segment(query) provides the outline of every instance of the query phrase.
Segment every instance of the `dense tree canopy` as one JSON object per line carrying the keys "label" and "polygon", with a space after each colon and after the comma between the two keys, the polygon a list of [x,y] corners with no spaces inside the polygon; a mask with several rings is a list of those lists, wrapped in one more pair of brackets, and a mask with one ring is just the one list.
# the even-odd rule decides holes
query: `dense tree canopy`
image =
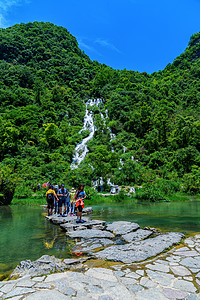
{"label": "dense tree canopy", "polygon": [[[200,33],[194,34],[191,38],[187,49],[163,70],[152,74],[123,70],[115,70],[103,64],[90,60],[88,56],[79,49],[77,41],[65,28],[48,23],[36,22],[23,24],[0,30],[0,164],[2,170],[6,168],[7,182],[20,181],[30,184],[49,180],[53,182],[60,182],[64,180],[70,185],[77,185],[80,181],[90,185],[92,180],[101,177],[110,178],[120,185],[139,185],[147,182],[151,182],[157,178],[172,179],[180,179],[188,191],[193,184],[195,191],[199,191],[200,155],[200,121],[199,117],[200,109],[199,101],[200,97]],[[85,102],[90,98],[104,98],[104,104],[99,107],[92,107],[96,129],[94,137],[88,143],[89,154],[76,170],[71,170],[70,166],[76,144],[89,134],[86,132],[79,132],[82,127],[85,113]],[[110,138],[110,130],[117,136],[113,139]]]}

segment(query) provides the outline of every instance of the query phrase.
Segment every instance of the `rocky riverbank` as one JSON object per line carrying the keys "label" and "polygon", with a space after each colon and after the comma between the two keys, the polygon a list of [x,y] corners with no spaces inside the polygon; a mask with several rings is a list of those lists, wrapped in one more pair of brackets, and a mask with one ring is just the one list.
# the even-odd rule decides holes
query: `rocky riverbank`
{"label": "rocky riverbank", "polygon": [[84,217],[86,222],[82,224],[76,224],[76,217],[59,217],[55,215],[47,218],[53,223],[58,225],[65,231],[68,238],[75,241],[71,251],[81,257],[74,259],[60,259],[46,255],[33,262],[29,260],[21,262],[13,272],[9,281],[0,282],[0,299],[46,299],[96,299],[100,300],[129,299],[143,300],[181,299],[193,300],[200,299],[199,293],[200,287],[200,235],[195,235],[184,240],[184,234],[175,232],[163,233],[151,228],[141,229],[138,224],[131,222],[115,222],[108,224],[100,220],[92,220],[88,217]]}
{"label": "rocky riverbank", "polygon": [[[199,291],[200,287],[200,234],[186,239],[183,244],[168,251],[168,252],[148,261],[137,263],[115,263],[109,264],[109,262],[88,260],[84,262],[77,258],[78,263],[70,270],[53,274],[37,276],[27,275],[15,280],[5,281],[0,283],[0,299],[13,299],[18,300],[25,299],[30,300],[41,299],[45,300],[58,299],[78,299],[119,300],[123,299],[148,300],[162,300],[175,299],[196,300],[200,299]],[[40,263],[45,262],[47,265],[52,263],[52,258],[46,256],[40,259]]]}

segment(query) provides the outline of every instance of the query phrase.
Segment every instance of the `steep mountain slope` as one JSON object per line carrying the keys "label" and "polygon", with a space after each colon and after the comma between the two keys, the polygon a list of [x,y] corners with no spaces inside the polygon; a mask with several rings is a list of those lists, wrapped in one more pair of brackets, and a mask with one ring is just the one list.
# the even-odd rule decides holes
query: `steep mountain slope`
{"label": "steep mountain slope", "polygon": [[[0,178],[9,179],[13,182],[22,182],[28,184],[34,184],[42,180],[50,180],[54,182],[66,181],[70,185],[77,185],[81,180],[90,186],[92,180],[100,177],[109,178],[119,184],[129,184],[133,185],[153,182],[157,177],[166,180],[183,180],[187,188],[189,180],[193,182],[194,190],[198,190],[198,180],[200,172],[200,129],[199,110],[200,88],[200,64],[199,60],[200,46],[200,34],[195,34],[191,39],[185,52],[177,58],[162,71],[151,74],[122,70],[116,70],[96,62],[92,62],[86,54],[79,49],[76,39],[64,28],[49,23],[36,22],[17,25],[0,31],[0,146],[1,169]],[[76,144],[90,133],[86,130],[80,131],[82,127],[85,113],[85,102],[91,98],[104,98],[104,104],[91,107],[96,128],[93,139],[89,140],[87,146],[90,152],[81,163],[78,169],[71,170],[70,166]],[[111,139],[111,133],[116,135]]]}

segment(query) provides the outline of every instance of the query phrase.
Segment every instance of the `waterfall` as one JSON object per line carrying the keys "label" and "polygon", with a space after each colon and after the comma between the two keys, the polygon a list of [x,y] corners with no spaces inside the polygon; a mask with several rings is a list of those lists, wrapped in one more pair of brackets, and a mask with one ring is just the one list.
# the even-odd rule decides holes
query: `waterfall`
{"label": "waterfall", "polygon": [[87,142],[93,138],[95,131],[95,129],[93,117],[93,112],[92,112],[87,108],[93,106],[97,106],[101,103],[103,103],[103,100],[101,99],[89,99],[86,103],[86,107],[84,121],[83,128],[78,132],[80,133],[83,131],[89,130],[90,133],[88,137],[85,138],[80,142],[76,145],[75,152],[72,161],[71,165],[71,169],[77,169],[79,165],[85,158],[89,151],[87,147]]}

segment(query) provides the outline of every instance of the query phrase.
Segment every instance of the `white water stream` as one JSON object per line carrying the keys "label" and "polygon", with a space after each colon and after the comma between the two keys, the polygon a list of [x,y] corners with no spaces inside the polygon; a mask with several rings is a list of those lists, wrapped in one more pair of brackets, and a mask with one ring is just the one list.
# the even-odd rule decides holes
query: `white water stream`
{"label": "white water stream", "polygon": [[71,166],[71,169],[77,169],[79,165],[85,158],[89,151],[87,147],[87,142],[93,138],[95,131],[95,129],[93,117],[93,113],[94,112],[90,111],[89,107],[94,106],[99,106],[100,103],[104,103],[102,99],[89,99],[86,103],[86,109],[85,114],[83,127],[80,131],[79,133],[81,133],[83,131],[89,130],[90,133],[88,137],[84,138],[81,142],[77,144],[73,158]]}

